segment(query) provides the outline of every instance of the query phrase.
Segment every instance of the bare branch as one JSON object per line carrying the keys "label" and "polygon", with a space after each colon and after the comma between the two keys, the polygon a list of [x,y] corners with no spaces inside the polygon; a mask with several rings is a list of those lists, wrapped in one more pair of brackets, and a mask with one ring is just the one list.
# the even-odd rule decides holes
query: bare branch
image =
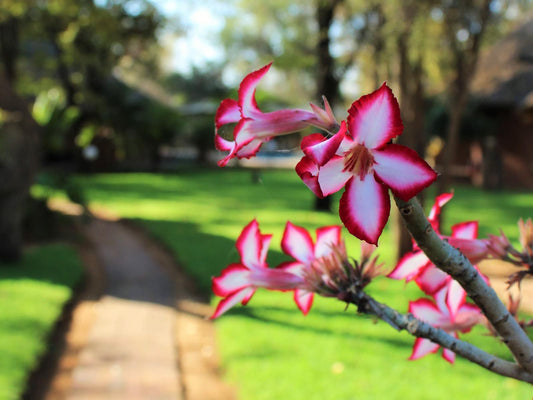
{"label": "bare branch", "polygon": [[518,323],[510,314],[508,310],[491,287],[487,285],[478,272],[463,254],[438,237],[427,219],[419,202],[414,198],[406,202],[395,197],[395,201],[406,224],[408,229],[419,246],[433,263],[440,269],[447,273],[460,283],[470,297],[482,311],[522,368],[528,372],[533,374],[533,344]]}
{"label": "bare branch", "polygon": [[357,305],[358,311],[364,313],[376,316],[386,322],[397,330],[405,330],[414,336],[431,340],[433,342],[453,351],[458,355],[491,371],[500,375],[512,378],[529,383],[533,383],[533,374],[527,371],[515,363],[504,360],[486,352],[471,344],[455,338],[441,329],[436,328],[427,323],[419,320],[411,314],[402,314],[386,305],[378,302],[367,294],[361,291],[351,292],[349,298],[343,298],[344,301]]}

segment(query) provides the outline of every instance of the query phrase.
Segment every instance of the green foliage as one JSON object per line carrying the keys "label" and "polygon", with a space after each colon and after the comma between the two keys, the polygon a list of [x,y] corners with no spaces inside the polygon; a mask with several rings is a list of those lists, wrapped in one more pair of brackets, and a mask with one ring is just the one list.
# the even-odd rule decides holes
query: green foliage
{"label": "green foliage", "polygon": [[201,69],[195,68],[188,74],[173,73],[163,78],[162,85],[179,100],[180,105],[179,110],[183,121],[177,133],[176,138],[179,143],[192,144],[199,152],[198,161],[204,162],[208,151],[213,147],[213,122],[216,108],[222,98],[228,97],[229,90],[222,81],[222,67],[214,64]]}
{"label": "green foliage", "polygon": [[189,74],[173,73],[163,78],[162,83],[168,91],[175,93],[183,94],[185,103],[192,103],[209,100],[214,101],[218,101],[228,95],[228,88],[222,83],[222,67],[217,65],[212,64],[201,69],[197,68],[193,68]]}
{"label": "green foliage", "polygon": [[33,105],[32,113],[34,118],[42,127],[42,132],[44,144],[47,153],[61,153],[64,149],[67,135],[71,127],[75,121],[80,115],[80,108],[74,105],[68,106],[63,92],[59,88],[55,87],[39,93]]}
{"label": "green foliage", "polygon": [[[352,399],[405,398],[414,399],[527,398],[531,393],[530,385],[497,376],[460,358],[452,367],[436,354],[415,362],[408,362],[414,340],[405,333],[399,334],[386,325],[364,317],[357,317],[353,308],[344,311],[344,304],[331,299],[317,298],[309,315],[303,318],[289,294],[259,291],[246,307],[235,307],[216,322],[220,349],[227,379],[238,388],[241,399]],[[217,275],[228,264],[238,260],[235,241],[243,226],[253,218],[257,218],[263,233],[274,233],[268,264],[273,266],[286,259],[280,250],[279,244],[286,219],[312,230],[320,225],[339,224],[338,214],[311,212],[312,196],[292,171],[262,171],[259,185],[252,182],[250,170],[181,171],[179,175],[120,174],[78,177],[78,182],[85,187],[92,204],[105,206],[125,217],[135,219],[169,247],[205,293],[210,292],[210,277]],[[448,218],[443,229],[459,221],[480,219],[480,236],[498,232],[501,226],[513,242],[517,240],[516,219],[520,216],[527,217],[533,200],[533,193],[490,193],[468,188],[457,188],[454,200],[446,206]],[[380,278],[368,287],[377,299],[406,312],[408,301],[421,295],[414,285]],[[507,359],[511,356],[494,338],[485,336],[486,330],[481,327],[464,337],[482,348]],[[390,245],[391,233],[385,230],[378,251],[387,268],[391,268],[394,249]],[[348,254],[357,258],[359,241],[347,236]]]}
{"label": "green foliage", "polygon": [[0,373],[0,398],[8,400],[18,400],[26,387],[26,380],[41,356],[46,350],[46,342],[65,304],[71,298],[73,289],[82,277],[82,266],[74,249],[66,245],[54,244],[33,248],[26,251],[21,261],[13,265],[0,265],[0,299],[2,312],[0,314]]}
{"label": "green foliage", "polygon": [[[45,154],[58,158],[73,158],[76,152],[76,137],[85,126],[105,127],[116,135],[116,144],[122,143],[120,138],[136,136],[139,148],[169,139],[168,126],[172,119],[169,112],[162,114],[159,108],[146,101],[142,104],[143,114],[133,113],[126,100],[116,101],[115,95],[129,96],[118,88],[112,71],[118,67],[147,71],[153,76],[158,74],[157,33],[164,20],[148,0],[135,1],[135,6],[125,0],[96,3],[92,1],[62,0],[20,2],[7,0],[0,10],[0,29],[10,34],[13,40],[1,42],[2,52],[9,55],[1,60],[6,70],[13,71],[13,77],[20,92],[27,96],[36,98],[33,115],[43,128]],[[142,126],[132,116],[142,120]]]}

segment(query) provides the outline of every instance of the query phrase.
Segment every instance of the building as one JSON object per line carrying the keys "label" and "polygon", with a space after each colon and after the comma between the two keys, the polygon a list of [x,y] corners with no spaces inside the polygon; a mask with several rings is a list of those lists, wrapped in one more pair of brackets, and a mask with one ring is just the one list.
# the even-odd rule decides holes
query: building
{"label": "building", "polygon": [[478,111],[494,122],[493,132],[485,137],[485,141],[482,145],[483,151],[483,185],[487,187],[503,186],[510,188],[524,188],[533,189],[533,15],[527,21],[519,26],[504,38],[481,55],[471,87],[473,96],[478,106]]}

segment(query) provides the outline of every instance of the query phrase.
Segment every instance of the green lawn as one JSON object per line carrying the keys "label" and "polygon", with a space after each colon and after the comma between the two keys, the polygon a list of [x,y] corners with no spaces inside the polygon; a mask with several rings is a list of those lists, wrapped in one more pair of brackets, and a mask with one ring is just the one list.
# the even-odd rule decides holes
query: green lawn
{"label": "green lawn", "polygon": [[[246,307],[236,307],[216,321],[219,345],[227,379],[237,386],[242,400],[279,399],[355,399],[398,398],[421,399],[509,399],[530,398],[532,389],[530,385],[499,377],[460,359],[452,367],[436,354],[415,362],[407,361],[414,340],[406,334],[398,334],[387,325],[368,318],[356,316],[353,307],[344,312],[344,304],[330,299],[317,299],[309,315],[304,318],[296,308],[289,294],[259,291]],[[269,260],[272,267],[285,258],[280,251],[279,243],[286,219],[312,230],[321,225],[340,223],[336,214],[310,212],[313,197],[293,171],[264,171],[260,185],[252,183],[250,171],[225,169],[184,171],[177,174],[116,174],[79,177],[91,204],[104,206],[127,218],[136,219],[173,250],[177,258],[196,279],[199,287],[207,293],[210,287],[210,277],[216,275],[228,264],[239,259],[234,243],[243,226],[256,217],[263,232],[274,234]],[[513,241],[517,240],[516,221],[519,216],[531,216],[532,193],[484,193],[473,189],[457,188],[455,198],[447,207],[448,225],[462,220],[480,219],[481,234],[496,233],[501,226]],[[418,291],[412,286],[383,278],[376,281],[369,287],[377,299],[406,311],[408,299],[418,298]],[[504,347],[485,335],[485,328],[478,328],[468,337],[476,344],[503,357],[509,357]],[[391,268],[392,250],[387,229],[380,240],[379,253]],[[349,254],[356,257],[358,253],[358,240],[347,238]]]}
{"label": "green lawn", "polygon": [[18,400],[25,388],[28,376],[46,349],[46,340],[62,310],[64,305],[71,297],[73,287],[81,280],[82,266],[73,248],[63,244],[49,244],[28,249],[19,263],[14,264],[0,265],[0,346],[0,400]]}

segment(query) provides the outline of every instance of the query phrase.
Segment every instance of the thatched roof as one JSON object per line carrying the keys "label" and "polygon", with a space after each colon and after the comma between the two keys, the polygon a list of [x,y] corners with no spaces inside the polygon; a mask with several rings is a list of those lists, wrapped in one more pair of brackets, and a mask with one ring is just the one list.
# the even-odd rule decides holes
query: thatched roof
{"label": "thatched roof", "polygon": [[481,56],[478,65],[472,84],[472,94],[484,105],[495,107],[508,107],[521,110],[533,110],[533,16],[526,21]]}

